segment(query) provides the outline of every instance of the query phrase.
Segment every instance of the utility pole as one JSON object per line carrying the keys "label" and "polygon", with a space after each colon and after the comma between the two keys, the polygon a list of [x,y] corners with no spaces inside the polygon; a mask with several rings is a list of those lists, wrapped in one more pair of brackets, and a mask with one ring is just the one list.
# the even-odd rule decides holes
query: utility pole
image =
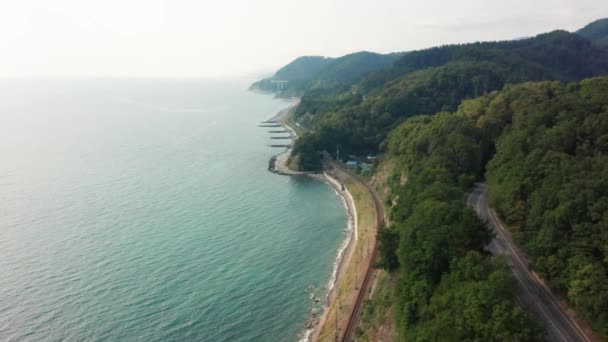
{"label": "utility pole", "polygon": [[339,153],[339,144],[337,144],[336,159],[339,163],[340,160]]}
{"label": "utility pole", "polygon": [[338,312],[340,308],[340,290],[338,287],[337,299],[338,299],[336,308],[335,321],[335,341],[338,342],[339,340],[339,333],[338,316]]}
{"label": "utility pole", "polygon": [[359,289],[358,288],[358,268],[360,260],[360,249],[358,248],[356,248],[356,255],[355,272],[355,290]]}

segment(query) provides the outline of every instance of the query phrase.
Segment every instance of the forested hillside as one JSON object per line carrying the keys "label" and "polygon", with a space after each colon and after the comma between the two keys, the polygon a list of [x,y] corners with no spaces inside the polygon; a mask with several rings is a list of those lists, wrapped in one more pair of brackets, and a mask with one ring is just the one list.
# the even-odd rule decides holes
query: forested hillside
{"label": "forested hillside", "polygon": [[[434,113],[440,111],[454,111],[463,99],[476,97],[502,88],[505,84],[544,80],[576,81],[592,76],[608,74],[608,52],[595,46],[581,36],[563,31],[557,31],[532,38],[516,41],[480,43],[439,47],[405,54],[392,68],[370,74],[351,87],[338,87],[329,91],[309,91],[304,95],[296,113],[297,120],[315,132],[300,139],[293,150],[296,154],[303,150],[326,150],[333,154],[339,144],[345,155],[377,153],[388,132],[400,122],[414,115]],[[314,156],[302,156],[303,161]]]}
{"label": "forested hillside", "polygon": [[312,79],[316,73],[324,67],[331,63],[334,59],[320,56],[303,56],[305,57],[300,57],[277,71],[274,78],[282,80],[289,80],[287,81]]}
{"label": "forested hillside", "polygon": [[[486,338],[482,317],[496,317],[506,325],[497,329],[504,334],[516,333],[506,328],[512,324],[521,328],[517,340],[527,340],[539,332],[515,306],[499,314],[491,310],[512,306],[509,274],[499,260],[493,260],[481,250],[489,236],[471,211],[462,204],[464,193],[474,180],[483,175],[487,159],[487,175],[492,203],[512,230],[515,238],[533,259],[532,267],[572,304],[598,333],[608,336],[608,175],[608,77],[603,77],[566,85],[558,82],[523,83],[476,99],[464,101],[456,112],[414,117],[391,132],[385,158],[398,162],[389,199],[397,199],[391,213],[392,224],[381,237],[382,266],[398,274],[399,283],[396,296],[399,308],[398,321],[404,339],[443,339],[445,331],[456,333],[465,328],[461,339]],[[480,301],[469,299],[479,288],[489,291]],[[478,312],[478,316],[460,318],[456,311]],[[469,273],[461,274],[461,267],[469,267]],[[398,180],[405,177],[408,181],[404,187]]]}
{"label": "forested hillside", "polygon": [[485,225],[463,202],[464,194],[475,181],[487,179],[491,204],[511,229],[514,239],[531,258],[530,266],[604,338],[608,338],[608,128],[608,50],[602,47],[606,19],[594,23],[575,33],[556,31],[523,40],[443,46],[404,54],[389,67],[368,72],[355,81],[340,81],[332,86],[307,88],[293,118],[310,131],[297,140],[292,153],[300,169],[320,169],[319,151],[327,151],[335,157],[339,147],[340,156],[378,154],[384,165],[393,165],[387,184],[386,208],[390,208],[390,224],[379,236],[380,266],[390,271],[395,284],[396,319],[401,340],[499,340],[528,341],[542,339],[543,331],[515,302],[513,276],[503,260],[492,257],[483,249],[492,237]]}
{"label": "forested hillside", "polygon": [[269,91],[277,91],[277,86],[271,82],[277,80],[285,80],[289,82],[279,91],[279,95],[284,96],[301,96],[305,91],[317,88],[327,88],[346,85],[356,81],[362,76],[372,71],[390,67],[404,53],[382,54],[363,51],[336,58],[316,57],[300,57],[278,71],[273,77],[254,83],[251,88]]}
{"label": "forested hillside", "polygon": [[[412,118],[391,133],[386,158],[398,162],[392,178],[390,198],[394,205],[391,214],[391,226],[385,229],[380,238],[381,265],[392,271],[397,279],[395,298],[400,339],[404,341],[442,341],[489,340],[534,341],[542,339],[542,330],[516,303],[514,296],[514,279],[504,260],[492,258],[483,248],[491,240],[491,234],[473,211],[463,204],[464,192],[482,171],[481,158],[481,135],[474,122],[463,114],[441,113],[436,115]],[[407,182],[404,186],[399,180],[405,178]]]}
{"label": "forested hillside", "polygon": [[597,45],[608,49],[608,18],[604,18],[593,22],[576,32],[583,37],[591,41]]}
{"label": "forested hillside", "polygon": [[[311,86],[311,80],[317,72],[330,63],[334,59],[320,56],[304,56],[296,59],[278,70],[272,77],[261,80],[251,85],[250,89],[273,92],[282,92],[286,96],[293,96]],[[284,84],[281,88],[274,82],[275,80],[288,81],[287,88]]]}
{"label": "forested hillside", "polygon": [[342,84],[347,84],[356,81],[362,76],[372,71],[391,67],[394,62],[399,58],[405,54],[402,53],[380,54],[364,51],[362,51],[337,58],[320,70],[314,78],[321,82],[321,80],[331,85]]}
{"label": "forested hillside", "polygon": [[487,174],[492,204],[511,227],[515,237],[534,259],[534,269],[551,283],[552,287],[567,297],[596,330],[607,336],[608,329],[608,78],[588,80],[567,86],[556,83],[532,84],[508,88],[499,94],[480,99],[477,110],[468,113],[477,118],[483,132],[489,136],[499,127],[504,127],[496,142],[496,153],[488,165]]}

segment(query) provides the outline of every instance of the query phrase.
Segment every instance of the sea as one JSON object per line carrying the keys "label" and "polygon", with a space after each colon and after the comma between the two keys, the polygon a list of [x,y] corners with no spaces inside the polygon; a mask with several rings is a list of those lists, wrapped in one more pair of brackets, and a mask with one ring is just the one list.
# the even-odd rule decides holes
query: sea
{"label": "sea", "polygon": [[267,170],[269,158],[282,150],[271,146],[270,129],[257,126],[289,105],[289,101],[247,91],[251,78],[213,80],[167,79],[0,79],[0,341],[296,341],[302,338],[312,311],[321,310],[314,298],[325,298],[335,267],[336,256],[346,236],[348,216],[342,200],[330,186],[312,178],[275,175]]}

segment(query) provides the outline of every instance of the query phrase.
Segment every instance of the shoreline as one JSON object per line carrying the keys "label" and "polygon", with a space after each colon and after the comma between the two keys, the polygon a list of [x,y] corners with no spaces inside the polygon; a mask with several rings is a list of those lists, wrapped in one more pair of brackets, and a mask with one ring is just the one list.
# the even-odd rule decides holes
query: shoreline
{"label": "shoreline", "polygon": [[[336,298],[336,291],[338,284],[346,272],[354,251],[354,247],[359,238],[358,233],[357,210],[353,196],[344,185],[326,172],[321,173],[307,172],[303,172],[291,170],[287,164],[288,157],[291,155],[292,147],[270,158],[268,170],[276,174],[287,176],[307,176],[325,183],[329,185],[341,199],[345,207],[347,214],[347,220],[346,235],[336,252],[333,270],[327,285],[327,292],[325,296],[325,301],[320,312],[311,311],[309,319],[298,341],[302,342],[314,340],[318,337],[321,329],[326,321],[329,310]],[[298,136],[296,132],[286,121],[286,118],[289,114],[299,103],[300,99],[292,99],[293,101],[288,107],[282,110],[274,116],[267,120],[280,124],[289,134],[292,146]]]}
{"label": "shoreline", "polygon": [[282,110],[274,116],[266,121],[270,122],[274,122],[278,124],[287,131],[292,147],[288,147],[283,151],[270,158],[268,170],[271,172],[282,175],[313,175],[316,173],[310,172],[304,172],[291,170],[287,164],[287,163],[292,151],[293,145],[298,138],[296,130],[286,123],[286,118],[293,109],[300,103],[300,99],[294,98],[288,107]]}
{"label": "shoreline", "polygon": [[342,279],[342,277],[346,272],[353,255],[355,246],[359,238],[358,229],[357,209],[352,195],[345,186],[336,179],[323,171],[323,175],[318,175],[319,179],[332,187],[336,193],[340,196],[347,211],[348,221],[347,233],[345,238],[339,248],[334,263],[334,268],[328,284],[328,289],[321,314],[311,327],[307,329],[306,338],[299,341],[312,341],[317,340],[323,326],[329,313],[329,309],[336,299],[336,291],[338,284]]}

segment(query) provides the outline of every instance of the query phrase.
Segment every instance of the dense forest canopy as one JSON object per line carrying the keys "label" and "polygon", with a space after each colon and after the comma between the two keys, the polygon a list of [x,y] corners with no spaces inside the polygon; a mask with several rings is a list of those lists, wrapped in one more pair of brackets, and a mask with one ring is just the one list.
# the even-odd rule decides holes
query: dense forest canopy
{"label": "dense forest canopy", "polygon": [[[401,340],[431,341],[496,340],[531,341],[542,339],[542,330],[516,303],[514,296],[515,280],[503,259],[495,259],[483,249],[491,240],[491,234],[486,226],[471,209],[465,206],[462,199],[466,190],[482,171],[481,156],[482,137],[474,121],[463,114],[440,113],[432,116],[418,116],[408,120],[390,134],[386,158],[398,164],[392,177],[390,198],[394,205],[391,211],[391,225],[381,232],[380,243],[381,265],[394,273],[397,279],[396,299],[397,303],[397,321]],[[404,186],[400,180],[405,177],[408,181]]]}
{"label": "dense forest canopy", "polygon": [[317,146],[317,150],[326,150],[333,154],[339,144],[346,154],[362,154],[377,153],[388,132],[399,123],[411,116],[422,114],[430,114],[440,111],[454,111],[463,99],[476,97],[501,88],[506,84],[545,80],[576,81],[592,76],[608,74],[608,51],[601,49],[578,35],[562,31],[555,31],[532,38],[515,41],[480,43],[446,46],[412,52],[401,57],[392,68],[367,75],[360,81],[349,87],[342,85],[326,91],[309,91],[304,95],[296,113],[296,120],[315,131],[300,139],[294,150],[297,154],[300,150],[299,145]]}
{"label": "dense forest canopy", "polygon": [[291,155],[301,169],[320,169],[318,151],[326,151],[335,156],[339,146],[340,156],[382,153],[381,159],[394,165],[388,184],[387,206],[390,210],[390,224],[379,236],[380,266],[390,271],[397,282],[395,293],[397,323],[402,340],[540,340],[543,334],[540,328],[515,302],[512,275],[501,258],[493,258],[483,249],[492,237],[486,226],[463,202],[464,193],[476,180],[487,179],[491,204],[510,228],[516,241],[530,256],[533,268],[603,337],[608,337],[608,109],[608,51],[606,47],[608,18],[591,24],[575,33],[556,31],[522,40],[444,46],[402,54],[387,67],[369,70],[355,78],[333,78],[334,84],[301,83],[303,95],[293,118],[309,131],[297,140]]}
{"label": "dense forest canopy", "polygon": [[474,117],[479,116],[478,124],[483,132],[487,126],[504,126],[496,141],[496,153],[486,168],[492,204],[511,227],[515,237],[525,248],[534,260],[534,268],[571,302],[596,330],[608,336],[608,173],[608,78],[597,78],[570,85],[555,83],[528,84],[517,87],[509,87],[499,94],[482,100],[488,104],[471,113]]}
{"label": "dense forest canopy", "polygon": [[[420,290],[420,274],[409,277],[411,270],[423,267],[435,284],[442,277],[451,277],[450,258],[442,255],[451,249],[450,243],[466,244],[469,249],[482,253],[469,239],[477,238],[479,244],[484,241],[481,229],[468,218],[466,237],[458,237],[458,224],[468,210],[461,207],[459,200],[472,181],[485,173],[489,186],[491,202],[512,230],[515,239],[530,254],[533,268],[573,305],[595,330],[604,336],[608,336],[608,175],[608,77],[588,79],[578,83],[544,82],[505,86],[504,90],[462,102],[457,112],[413,117],[392,131],[387,148],[388,158],[397,162],[395,179],[408,178],[405,188],[395,181],[392,185],[392,198],[399,198],[391,213],[393,225],[380,240],[384,267],[405,273],[400,294],[403,325],[410,326],[411,306],[415,304],[415,318],[420,315],[418,306],[432,304],[436,289],[427,291],[422,304],[409,293],[414,288]],[[432,233],[448,224],[450,232]],[[442,238],[449,238],[451,242],[436,242]],[[410,260],[412,252],[417,258]]]}

